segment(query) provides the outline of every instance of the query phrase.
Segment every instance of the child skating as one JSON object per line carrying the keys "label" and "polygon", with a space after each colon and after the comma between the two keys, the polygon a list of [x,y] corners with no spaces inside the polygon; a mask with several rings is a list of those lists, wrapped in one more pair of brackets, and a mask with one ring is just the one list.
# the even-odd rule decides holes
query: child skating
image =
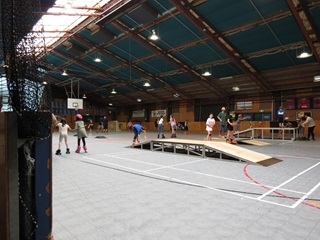
{"label": "child skating", "polygon": [[235,112],[231,111],[227,119],[227,129],[226,142],[229,143],[233,144],[237,144],[236,139],[235,141],[235,137],[233,133],[234,133],[234,126],[238,123],[234,122],[234,113]]}
{"label": "child skating", "polygon": [[92,134],[94,127],[93,122],[94,121],[90,120],[88,126],[89,131],[89,135],[93,135]]}
{"label": "child skating", "polygon": [[72,129],[70,128],[68,124],[66,124],[66,121],[63,117],[58,124],[55,126],[58,128],[59,132],[59,141],[58,150],[56,151],[56,155],[61,155],[61,145],[63,140],[64,140],[66,147],[66,154],[70,154],[70,152],[67,141],[68,135],[68,130],[71,131]]}
{"label": "child skating", "polygon": [[82,120],[82,116],[81,114],[77,114],[76,116],[75,129],[73,130],[77,131],[78,142],[78,146],[75,152],[78,153],[80,153],[81,148],[80,143],[82,139],[83,147],[84,151],[87,152],[86,142],[85,139],[87,136],[87,135],[84,123]]}

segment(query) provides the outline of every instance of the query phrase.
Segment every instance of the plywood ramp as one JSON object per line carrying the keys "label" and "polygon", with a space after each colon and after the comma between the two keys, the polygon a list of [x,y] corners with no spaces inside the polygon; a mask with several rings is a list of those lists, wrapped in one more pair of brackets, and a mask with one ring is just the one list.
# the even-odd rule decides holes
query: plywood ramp
{"label": "plywood ramp", "polygon": [[258,146],[263,146],[270,145],[270,143],[263,142],[258,140],[250,139],[240,139],[238,138],[236,139],[238,143],[242,143]]}
{"label": "plywood ramp", "polygon": [[225,142],[205,141],[198,140],[180,139],[160,139],[158,140],[152,140],[150,144],[161,144],[163,145],[168,144],[172,144],[175,148],[177,144],[178,145],[182,145],[187,147],[192,145],[201,146],[206,149],[210,150],[227,155],[242,161],[259,164],[265,166],[269,166],[276,163],[280,162],[281,160],[276,158],[250,150],[234,145]]}

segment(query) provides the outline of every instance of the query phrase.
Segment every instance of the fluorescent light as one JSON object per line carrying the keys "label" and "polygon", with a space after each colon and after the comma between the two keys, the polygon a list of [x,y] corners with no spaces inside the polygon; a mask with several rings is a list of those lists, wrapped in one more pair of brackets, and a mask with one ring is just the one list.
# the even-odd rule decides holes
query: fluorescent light
{"label": "fluorescent light", "polygon": [[44,83],[42,84],[47,85],[47,82],[45,81],[42,82]]}
{"label": "fluorescent light", "polygon": [[224,77],[220,78],[220,80],[224,80],[231,79],[234,77],[232,76],[227,76],[229,77]]}
{"label": "fluorescent light", "polygon": [[141,102],[142,100],[141,99],[137,99],[137,102]]}
{"label": "fluorescent light", "polygon": [[114,104],[110,103],[109,102],[109,106],[112,106]]}
{"label": "fluorescent light", "polygon": [[318,76],[314,76],[314,82],[320,82],[320,75],[316,75]]}
{"label": "fluorescent light", "polygon": [[101,62],[103,61],[99,58],[97,56],[94,60],[94,62]]}

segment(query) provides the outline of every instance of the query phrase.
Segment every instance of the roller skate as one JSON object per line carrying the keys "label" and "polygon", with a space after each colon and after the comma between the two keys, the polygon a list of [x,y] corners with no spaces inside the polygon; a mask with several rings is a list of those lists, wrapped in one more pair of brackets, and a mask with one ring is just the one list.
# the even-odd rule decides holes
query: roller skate
{"label": "roller skate", "polygon": [[78,153],[80,153],[81,148],[82,147],[78,146],[75,152]]}
{"label": "roller skate", "polygon": [[85,146],[83,146],[83,148],[85,151],[86,154],[87,152],[87,147]]}
{"label": "roller skate", "polygon": [[58,149],[55,154],[57,155],[61,155],[61,151],[62,150]]}
{"label": "roller skate", "polygon": [[68,147],[66,150],[66,154],[70,154],[70,149]]}

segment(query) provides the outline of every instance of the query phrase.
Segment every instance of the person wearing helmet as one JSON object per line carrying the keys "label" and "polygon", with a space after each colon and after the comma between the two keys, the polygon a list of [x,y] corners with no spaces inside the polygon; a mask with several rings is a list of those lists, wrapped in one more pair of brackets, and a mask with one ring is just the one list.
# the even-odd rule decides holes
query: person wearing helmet
{"label": "person wearing helmet", "polygon": [[241,121],[242,121],[248,118],[249,117],[243,117],[243,115],[242,114],[238,114],[238,117],[236,121],[236,129],[235,134],[239,133],[240,129],[240,127]]}
{"label": "person wearing helmet", "polygon": [[80,153],[81,148],[80,143],[82,139],[83,147],[84,151],[87,152],[86,142],[85,139],[87,136],[87,135],[84,122],[82,120],[82,116],[81,114],[77,114],[76,116],[75,129],[73,129],[77,131],[78,142],[78,146],[75,152],[78,153]]}

